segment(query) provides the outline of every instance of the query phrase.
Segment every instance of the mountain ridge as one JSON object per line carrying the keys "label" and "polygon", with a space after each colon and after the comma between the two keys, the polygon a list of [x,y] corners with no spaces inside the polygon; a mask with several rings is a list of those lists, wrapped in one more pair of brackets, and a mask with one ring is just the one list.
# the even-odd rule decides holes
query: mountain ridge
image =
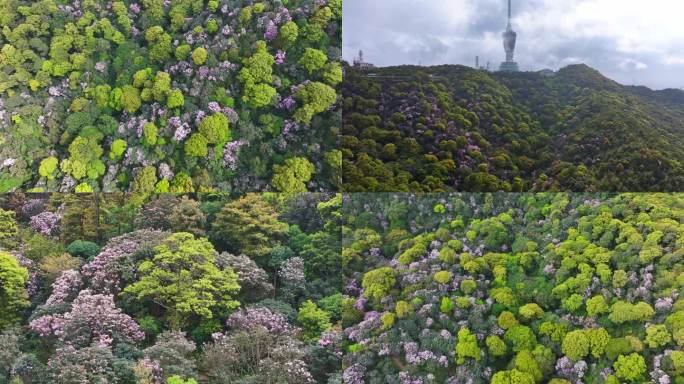
{"label": "mountain ridge", "polygon": [[[684,91],[672,89],[656,91],[643,87],[623,86],[588,66],[580,64],[565,67],[551,75],[539,72],[494,73],[459,65],[424,67],[406,65],[361,71],[347,67],[343,94],[345,121],[341,139],[344,156],[345,191],[384,191],[395,190],[430,191],[561,190],[584,191],[668,191],[681,189],[684,184],[684,109]],[[361,120],[356,114],[379,117],[379,121]],[[403,150],[403,157],[389,153],[393,148]],[[449,148],[457,140],[462,146]],[[380,170],[369,170],[369,165]]]}

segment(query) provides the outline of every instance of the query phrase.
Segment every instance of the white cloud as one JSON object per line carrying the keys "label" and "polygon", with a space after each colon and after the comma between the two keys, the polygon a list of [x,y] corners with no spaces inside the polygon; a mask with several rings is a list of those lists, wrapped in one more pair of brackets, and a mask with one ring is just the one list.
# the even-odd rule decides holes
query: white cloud
{"label": "white cloud", "polygon": [[648,68],[648,65],[642,62],[636,60],[630,59],[623,59],[618,65],[619,68],[623,70],[643,70]]}
{"label": "white cloud", "polygon": [[665,58],[665,64],[668,65],[684,65],[684,56],[669,56]]}
{"label": "white cloud", "polygon": [[[618,81],[631,83],[635,81],[657,88],[671,87],[684,87],[684,0],[569,0],[513,0],[514,14],[513,25],[518,34],[516,58],[523,70],[556,69],[572,63],[584,62]],[[504,57],[501,35],[506,23],[506,0],[344,0],[344,55],[348,60],[360,49],[364,49],[368,59],[380,65],[423,62],[427,64],[451,63],[473,65],[475,55],[479,55],[482,62],[490,61],[495,68]]]}

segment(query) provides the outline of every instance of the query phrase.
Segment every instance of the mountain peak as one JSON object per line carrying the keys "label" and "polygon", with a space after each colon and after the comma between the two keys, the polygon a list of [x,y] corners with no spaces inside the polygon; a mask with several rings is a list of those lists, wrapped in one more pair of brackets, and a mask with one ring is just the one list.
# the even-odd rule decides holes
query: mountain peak
{"label": "mountain peak", "polygon": [[583,63],[569,65],[558,70],[557,76],[578,86],[596,89],[615,89],[621,86],[620,84],[606,77],[597,70]]}

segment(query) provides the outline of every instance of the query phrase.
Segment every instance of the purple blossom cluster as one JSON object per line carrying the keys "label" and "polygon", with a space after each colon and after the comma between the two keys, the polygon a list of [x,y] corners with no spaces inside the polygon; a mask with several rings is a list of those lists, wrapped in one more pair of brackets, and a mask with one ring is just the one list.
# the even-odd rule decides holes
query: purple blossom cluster
{"label": "purple blossom cluster", "polygon": [[86,346],[92,342],[96,342],[99,345],[110,346],[114,341],[135,343],[144,339],[144,334],[134,320],[115,306],[113,295],[93,294],[91,290],[85,289],[80,292],[72,304],[70,311],[66,313],[42,316],[31,321],[30,328],[41,336],[55,336],[63,345]]}
{"label": "purple blossom cluster", "polygon": [[33,230],[42,234],[46,236],[51,236],[55,235],[59,227],[59,223],[61,219],[61,215],[49,211],[45,211],[33,216],[30,220],[30,225]]}
{"label": "purple blossom cluster", "polygon": [[280,65],[281,65],[285,62],[286,56],[286,52],[281,50],[278,50],[274,56],[275,60],[275,64]]}
{"label": "purple blossom cluster", "polygon": [[228,119],[231,125],[232,124],[236,124],[239,119],[238,113],[233,109],[229,107],[224,107],[221,111]]}
{"label": "purple blossom cluster", "polygon": [[171,170],[170,166],[166,163],[161,163],[158,168],[158,171],[161,178],[167,180],[172,180],[174,176],[174,172]]}
{"label": "purple blossom cluster", "polygon": [[148,357],[144,357],[144,358],[138,361],[134,370],[138,382],[149,384],[163,384],[164,382],[163,370],[159,362]]}
{"label": "purple blossom cluster", "polygon": [[286,136],[291,132],[295,131],[299,129],[300,125],[293,121],[289,120],[287,120],[284,125],[282,132],[282,136]]}
{"label": "purple blossom cluster", "polygon": [[279,106],[279,108],[288,110],[290,111],[294,109],[297,103],[296,101],[292,96],[288,96],[280,101]]}
{"label": "purple blossom cluster", "polygon": [[557,360],[555,368],[558,375],[567,379],[573,382],[579,381],[585,376],[588,367],[586,362],[584,360],[580,360],[574,363],[567,356],[563,356]]}
{"label": "purple blossom cluster", "polygon": [[413,377],[407,372],[404,371],[399,373],[399,380],[401,384],[424,384],[424,380],[422,378],[418,377]]}
{"label": "purple blossom cluster", "polygon": [[363,384],[365,383],[364,379],[366,367],[361,364],[357,363],[346,368],[343,372],[342,376],[344,384]]}
{"label": "purple blossom cluster", "polygon": [[286,361],[284,365],[284,369],[290,377],[295,378],[299,382],[304,384],[315,383],[314,377],[313,377],[308,368],[306,363],[300,359],[291,359],[293,360]]}
{"label": "purple blossom cluster", "polygon": [[304,260],[300,257],[294,257],[289,259],[282,263],[277,275],[281,278],[284,283],[292,287],[303,287],[305,282],[304,267]]}
{"label": "purple blossom cluster", "polygon": [[275,23],[271,20],[269,20],[267,26],[266,25],[266,30],[264,34],[264,39],[268,41],[272,41],[276,39],[278,35],[278,29]]}
{"label": "purple blossom cluster", "polygon": [[90,262],[86,264],[82,267],[82,275],[90,280],[90,287],[94,292],[101,293],[110,293],[114,294],[118,293],[120,289],[119,282],[119,267],[116,262],[122,258],[133,254],[148,242],[159,241],[167,236],[165,233],[160,231],[143,229],[133,232],[111,239],[107,246]]}
{"label": "purple blossom cluster", "polygon": [[83,286],[83,282],[81,274],[77,271],[73,270],[65,270],[55,281],[52,286],[52,292],[50,296],[46,301],[46,305],[52,305],[67,302],[75,298],[80,290]]}
{"label": "purple blossom cluster", "polygon": [[195,120],[195,124],[199,124],[204,118],[206,116],[206,112],[205,112],[202,110],[198,110],[196,113]]}
{"label": "purple blossom cluster", "polygon": [[188,135],[191,131],[191,129],[187,123],[184,123],[184,124],[176,128],[175,132],[174,133],[174,139],[178,142],[182,142]]}
{"label": "purple blossom cluster", "polygon": [[209,102],[208,104],[208,108],[212,113],[216,113],[221,112],[221,106],[216,102]]}
{"label": "purple blossom cluster", "polygon": [[[272,334],[281,335],[291,335],[297,332],[297,329],[288,323],[287,319],[281,314],[273,312],[267,308],[263,307],[249,307],[249,308],[238,310],[229,317],[226,323],[229,328],[234,329],[240,329],[249,330],[255,327],[260,327],[265,329]],[[223,337],[219,334],[215,336],[218,338]]]}
{"label": "purple blossom cluster", "polygon": [[42,271],[38,270],[36,263],[32,260],[24,256],[18,252],[14,251],[10,254],[18,261],[19,265],[29,270],[29,277],[26,286],[27,292],[29,297],[33,297],[39,291]]}
{"label": "purple blossom cluster", "polygon": [[234,170],[237,168],[238,154],[241,147],[247,144],[247,142],[243,140],[232,141],[227,143],[224,148],[224,154],[223,159],[225,164],[229,169]]}
{"label": "purple blossom cluster", "polygon": [[277,12],[273,20],[273,22],[277,25],[285,24],[286,23],[292,20],[292,18],[290,14],[288,9],[284,7],[281,7]]}

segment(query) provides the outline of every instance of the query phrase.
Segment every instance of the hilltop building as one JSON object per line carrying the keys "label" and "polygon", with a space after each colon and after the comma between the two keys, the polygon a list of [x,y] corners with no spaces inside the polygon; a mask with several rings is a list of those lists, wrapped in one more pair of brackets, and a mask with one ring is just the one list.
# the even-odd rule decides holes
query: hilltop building
{"label": "hilltop building", "polygon": [[548,77],[554,77],[556,74],[553,70],[549,69],[544,69],[537,72],[543,76]]}
{"label": "hilltop building", "polygon": [[479,56],[476,56],[475,59],[475,68],[479,70],[484,70],[489,71],[490,69],[490,64],[488,60],[486,63],[486,65],[480,65],[480,63]]}
{"label": "hilltop building", "polygon": [[519,68],[517,63],[514,59],[514,55],[517,37],[517,33],[512,29],[511,20],[511,0],[508,0],[508,22],[506,30],[503,34],[503,41],[504,47],[506,54],[506,61],[501,63],[500,67],[500,71],[505,72],[518,72]]}
{"label": "hilltop building", "polygon": [[365,62],[363,56],[363,52],[361,49],[359,52],[359,56],[353,60],[353,67],[361,69],[371,69],[375,67],[373,64]]}

